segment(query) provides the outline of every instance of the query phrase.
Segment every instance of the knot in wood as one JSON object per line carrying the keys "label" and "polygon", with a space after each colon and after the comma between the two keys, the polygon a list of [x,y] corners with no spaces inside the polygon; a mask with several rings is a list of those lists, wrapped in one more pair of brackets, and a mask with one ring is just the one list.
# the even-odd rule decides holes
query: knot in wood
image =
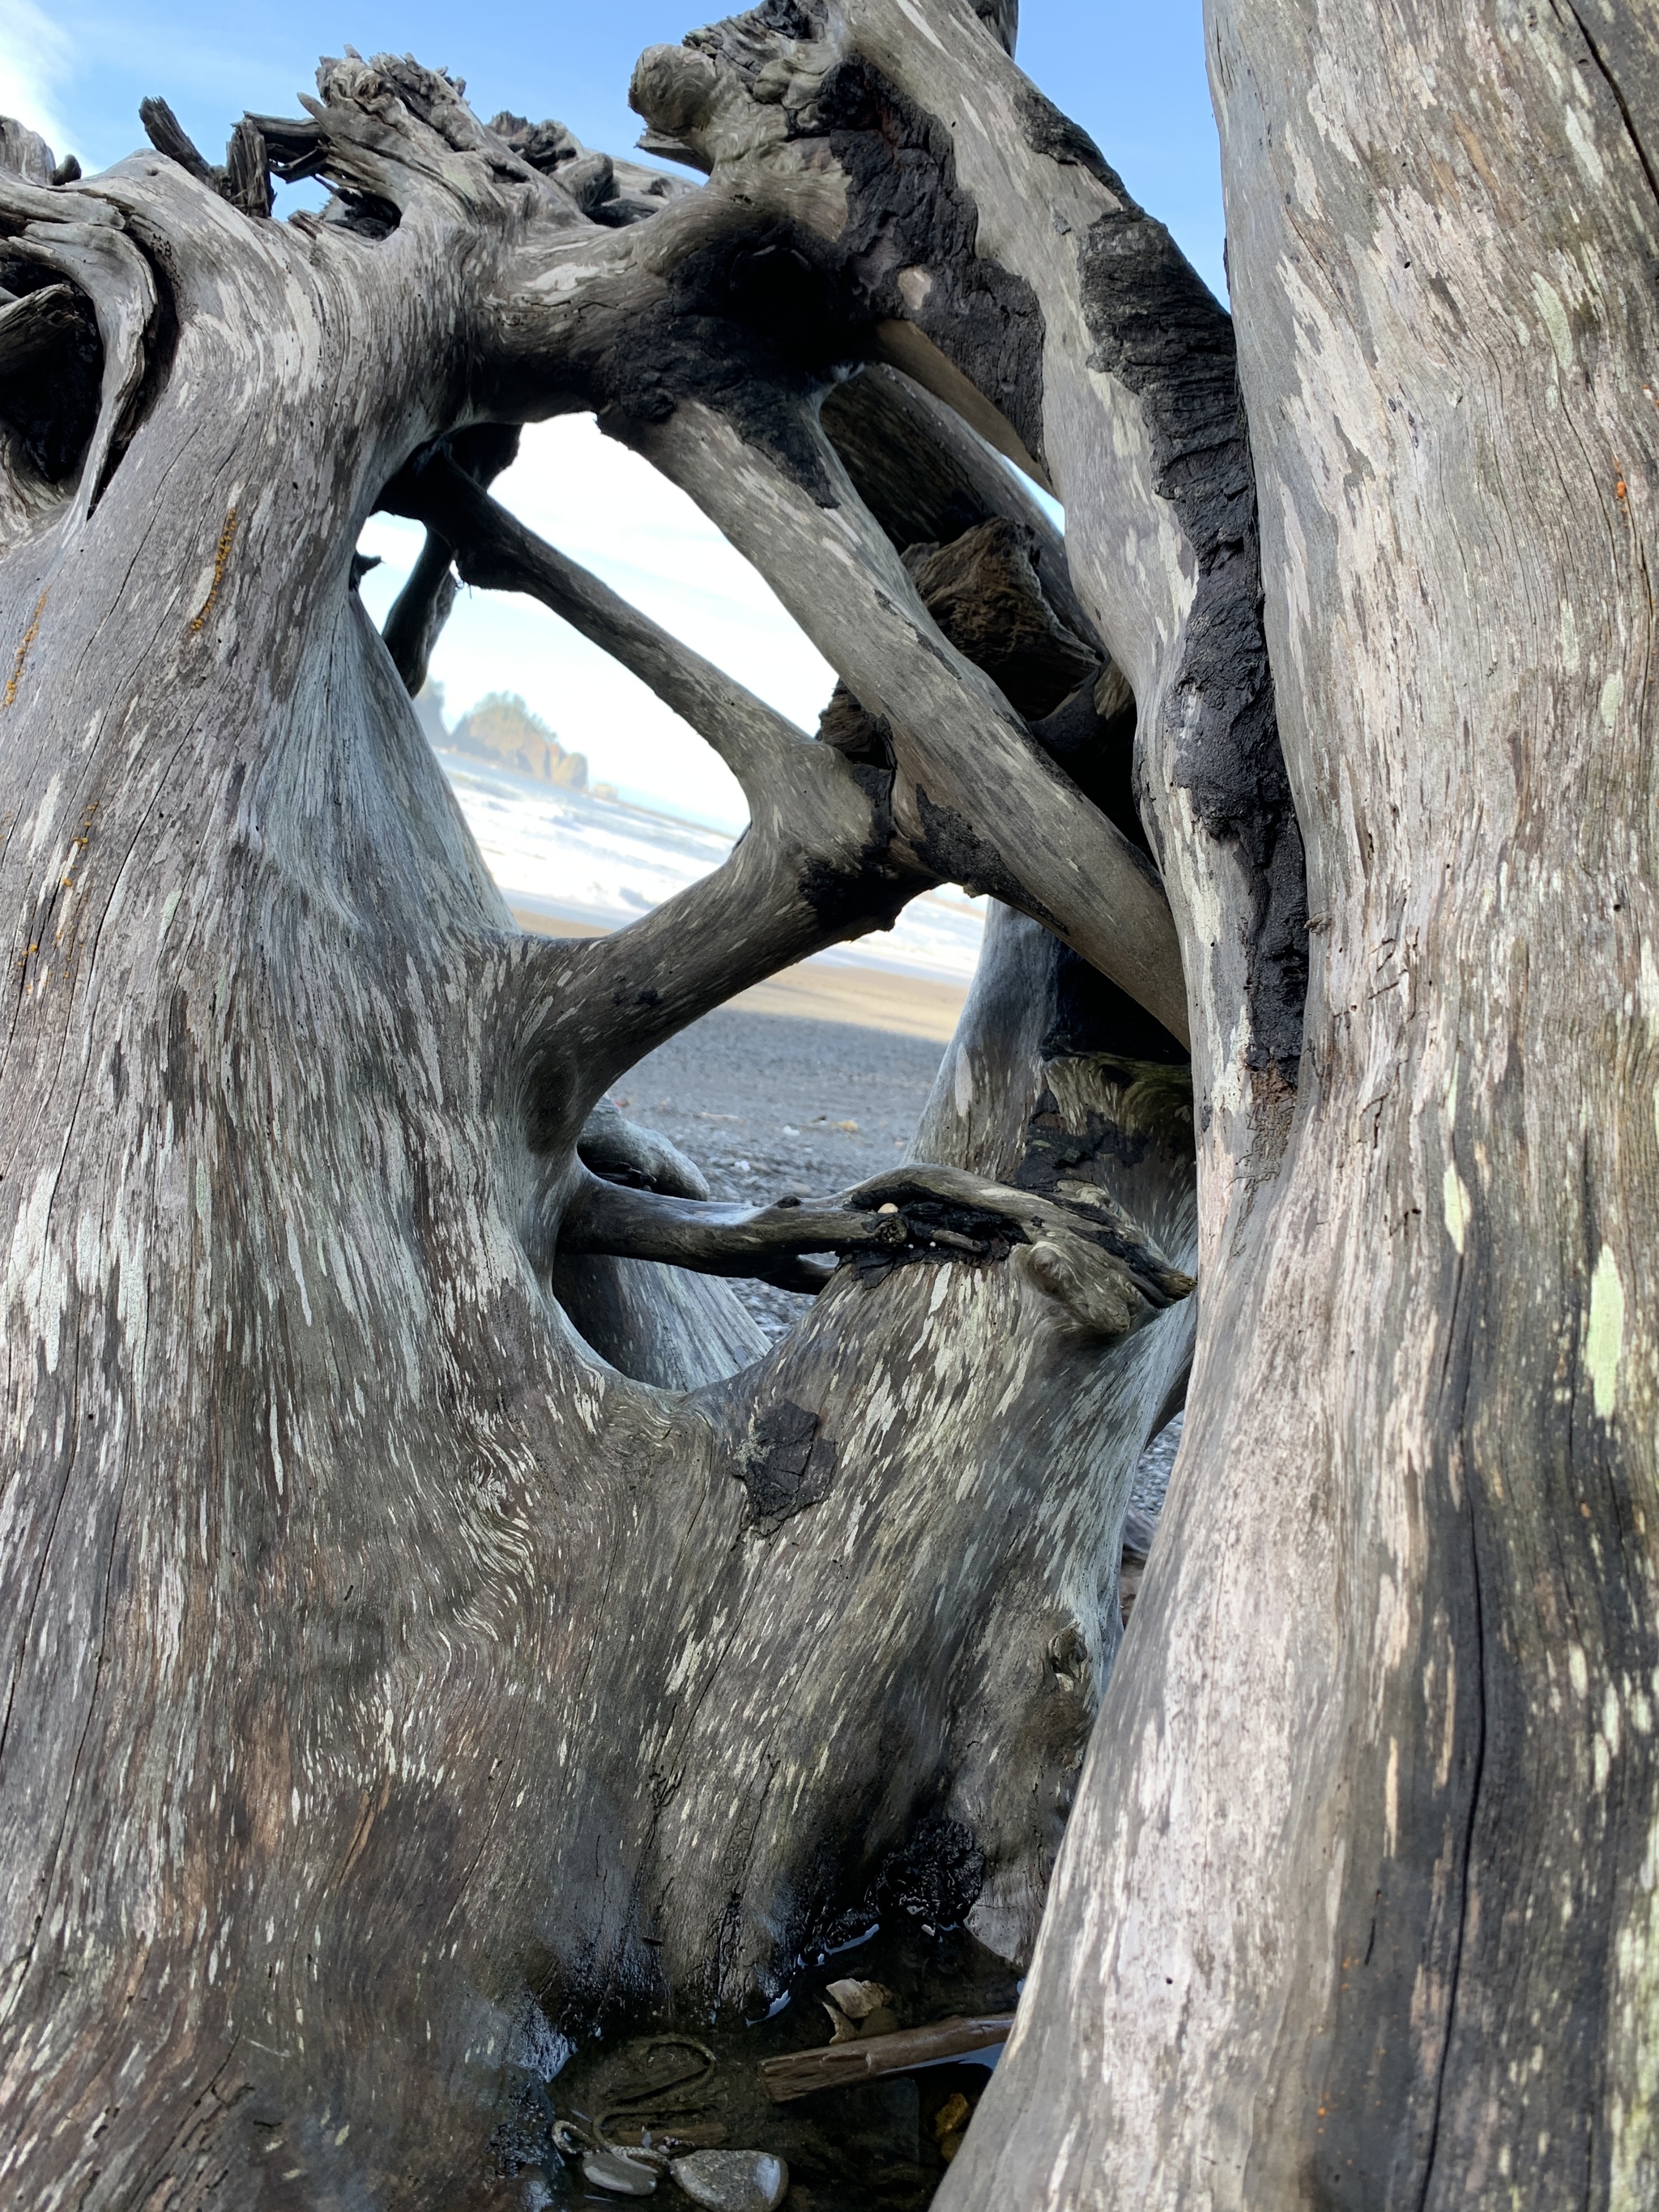
{"label": "knot in wood", "polygon": [[1049,1640],[1047,1649],[1049,1663],[1060,1680],[1068,1688],[1080,1687],[1088,1678],[1091,1663],[1088,1644],[1079,1625],[1073,1621],[1056,1632]]}

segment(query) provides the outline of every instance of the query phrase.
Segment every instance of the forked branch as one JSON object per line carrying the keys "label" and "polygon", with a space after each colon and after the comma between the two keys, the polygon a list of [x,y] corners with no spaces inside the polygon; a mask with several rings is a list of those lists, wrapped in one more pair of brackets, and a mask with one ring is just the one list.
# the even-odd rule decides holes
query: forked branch
{"label": "forked branch", "polygon": [[[428,527],[423,547],[406,582],[389,611],[381,635],[411,697],[424,686],[433,649],[452,611],[458,587],[453,567],[453,548],[440,532]],[[517,459],[519,430],[511,425],[483,423],[453,434],[443,445],[445,463],[466,482],[486,487]],[[408,465],[396,481],[399,485],[413,477],[424,454]]]}
{"label": "forked branch", "polygon": [[802,744],[804,771],[790,806],[775,799],[723,866],[621,930],[586,942],[532,939],[518,947],[533,1142],[546,1149],[575,1135],[598,1099],[621,1074],[678,1031],[743,991],[833,944],[892,924],[907,902],[935,882],[896,836],[879,784],[867,794],[831,747]]}
{"label": "forked branch", "polygon": [[688,401],[665,422],[636,428],[638,447],[692,497],[762,574],[867,710],[886,720],[901,775],[897,802],[920,854],[943,878],[991,892],[1050,927],[1186,1042],[1188,1039],[1185,987],[1176,927],[1155,872],[1127,837],[1053,765],[990,680],[951,647],[932,620],[890,540],[865,507],[815,417],[797,426],[816,443],[836,503],[829,506],[712,410]]}

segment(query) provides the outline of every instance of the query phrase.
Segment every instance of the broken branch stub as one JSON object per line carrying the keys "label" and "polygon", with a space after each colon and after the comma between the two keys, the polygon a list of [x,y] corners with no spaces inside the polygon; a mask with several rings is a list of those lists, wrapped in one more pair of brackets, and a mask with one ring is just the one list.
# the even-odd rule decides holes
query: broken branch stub
{"label": "broken branch stub", "polygon": [[852,1260],[860,1277],[881,1279],[896,1267],[921,1261],[1014,1261],[1032,1285],[1103,1337],[1118,1336],[1190,1293],[1193,1279],[1164,1260],[1109,1206],[1056,1203],[945,1167],[919,1165],[879,1176],[832,1200],[792,1200],[760,1209],[677,1197],[592,1177],[568,1200],[560,1231],[560,1247],[566,1254],[647,1260],[715,1274],[775,1279],[780,1261],[831,1254]]}

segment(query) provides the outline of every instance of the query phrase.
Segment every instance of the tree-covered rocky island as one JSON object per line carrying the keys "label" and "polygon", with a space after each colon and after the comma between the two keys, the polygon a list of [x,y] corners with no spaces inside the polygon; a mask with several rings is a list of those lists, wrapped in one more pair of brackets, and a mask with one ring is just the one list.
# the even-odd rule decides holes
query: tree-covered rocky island
{"label": "tree-covered rocky island", "polygon": [[[478,118],[459,84],[408,59],[329,59],[292,116],[246,116],[217,162],[147,106],[149,149],[84,179],[9,125],[0,148],[0,2170],[7,2203],[105,2208],[459,2208],[586,2187],[580,2159],[686,2134],[707,2038],[724,2079],[755,2078],[731,2053],[815,1960],[878,1924],[893,1963],[837,1954],[845,2045],[935,2025],[949,1965],[973,2002],[1023,1982],[1006,2055],[954,2147],[945,2208],[1603,2207],[1659,2202],[1654,1839],[1659,1830],[1659,1498],[1655,1497],[1659,29],[1650,9],[1209,0],[1208,61],[1221,133],[1234,319],[1206,291],[1102,153],[1017,69],[1013,0],[780,0],[646,53],[643,166],[581,148],[556,125]],[[752,823],[725,866],[624,930],[580,942],[526,939],[489,879],[422,732],[414,700],[458,583],[529,592],[613,654],[706,738],[744,786]],[[993,895],[981,969],[908,1156],[874,1180],[790,1204],[717,1204],[691,1164],[606,1102],[621,1075],[678,1030],[945,881]],[[532,533],[490,495],[523,423],[586,410],[688,493],[777,592],[841,681],[815,732],[793,726]],[[1128,1472],[1147,1436],[1188,1407],[1172,1489],[1124,1641],[1117,1605]],[[354,589],[355,548],[374,510],[415,518],[427,542],[378,634]],[[769,1346],[729,1285],[755,1276],[812,1291],[803,1321]],[[561,2107],[561,2081],[631,2036],[633,2085]],[[272,178],[321,179],[327,210],[273,220]],[[745,2181],[769,2202],[749,2122],[704,2151],[753,2149]]]}
{"label": "tree-covered rocky island", "polygon": [[578,791],[589,789],[586,757],[564,749],[550,726],[516,694],[497,692],[488,695],[465,713],[450,731],[443,723],[441,688],[428,682],[417,698],[416,707],[428,736],[435,745],[472,756],[527,778]]}

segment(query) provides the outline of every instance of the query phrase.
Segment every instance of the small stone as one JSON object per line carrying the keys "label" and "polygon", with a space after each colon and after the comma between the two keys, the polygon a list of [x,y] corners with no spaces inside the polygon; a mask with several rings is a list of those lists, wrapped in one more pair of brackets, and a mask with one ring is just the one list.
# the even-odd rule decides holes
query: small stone
{"label": "small stone", "polygon": [[936,2116],[933,2124],[935,2136],[942,2144],[948,2136],[960,2134],[965,2128],[972,2112],[968,2100],[959,2091],[951,2094]]}
{"label": "small stone", "polygon": [[580,2164],[585,2180],[603,2190],[619,2196],[641,2197],[653,2193],[658,2186],[658,2176],[652,2169],[643,2164],[616,2153],[594,2150],[585,2154]]}
{"label": "small stone", "polygon": [[881,2007],[890,2005],[893,1994],[878,1982],[845,1978],[827,1984],[826,1994],[847,2017],[854,2021],[863,2021]]}
{"label": "small stone", "polygon": [[711,2149],[696,2152],[672,2161],[670,2171],[675,2181],[692,2201],[713,2212],[775,2212],[788,2188],[788,2168],[783,2160],[772,2154],[750,2150]]}

